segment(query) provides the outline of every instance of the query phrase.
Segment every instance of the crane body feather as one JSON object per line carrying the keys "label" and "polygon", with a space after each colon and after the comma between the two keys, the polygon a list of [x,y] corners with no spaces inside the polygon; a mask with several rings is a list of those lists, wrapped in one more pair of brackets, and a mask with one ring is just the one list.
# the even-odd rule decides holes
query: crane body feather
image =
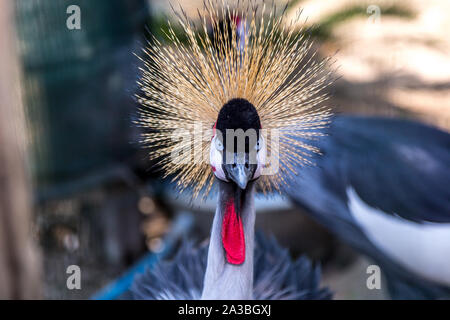
{"label": "crane body feather", "polygon": [[392,298],[441,298],[450,296],[447,271],[450,267],[450,261],[437,252],[450,246],[450,232],[445,231],[450,221],[450,150],[450,134],[417,122],[379,117],[349,116],[337,116],[332,119],[331,126],[323,133],[329,136],[316,144],[323,154],[315,158],[316,166],[302,169],[298,177],[290,180],[283,190],[297,205],[303,207],[310,215],[348,243],[373,259],[381,266],[387,279]]}

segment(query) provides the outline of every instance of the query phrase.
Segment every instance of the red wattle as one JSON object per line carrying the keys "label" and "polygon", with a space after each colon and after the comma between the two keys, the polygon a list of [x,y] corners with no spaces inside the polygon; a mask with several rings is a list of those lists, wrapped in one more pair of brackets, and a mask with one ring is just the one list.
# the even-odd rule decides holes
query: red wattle
{"label": "red wattle", "polygon": [[225,211],[223,219],[222,230],[222,240],[223,246],[226,252],[226,258],[229,264],[242,264],[245,259],[245,238],[244,236],[242,219],[238,217],[235,208],[233,199],[231,199],[226,205]]}

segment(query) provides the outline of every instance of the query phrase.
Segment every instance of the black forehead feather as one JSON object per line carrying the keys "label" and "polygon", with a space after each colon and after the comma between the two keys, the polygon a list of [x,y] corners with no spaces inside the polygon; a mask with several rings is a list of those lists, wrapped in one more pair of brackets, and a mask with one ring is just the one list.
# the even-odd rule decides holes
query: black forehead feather
{"label": "black forehead feather", "polygon": [[257,133],[261,127],[260,119],[255,107],[251,103],[245,99],[240,98],[236,98],[227,102],[221,109],[219,113],[217,121],[216,128],[221,131],[224,136],[226,133],[226,129],[241,129],[245,131],[249,129],[254,129]]}

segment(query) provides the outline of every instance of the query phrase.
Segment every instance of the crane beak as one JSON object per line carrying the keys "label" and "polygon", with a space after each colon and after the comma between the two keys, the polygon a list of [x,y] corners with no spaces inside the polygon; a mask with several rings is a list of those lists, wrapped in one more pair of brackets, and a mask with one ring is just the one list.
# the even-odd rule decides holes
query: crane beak
{"label": "crane beak", "polygon": [[253,177],[256,170],[257,165],[253,164],[245,164],[223,164],[224,171],[228,179],[234,182],[242,190],[246,189],[248,183]]}

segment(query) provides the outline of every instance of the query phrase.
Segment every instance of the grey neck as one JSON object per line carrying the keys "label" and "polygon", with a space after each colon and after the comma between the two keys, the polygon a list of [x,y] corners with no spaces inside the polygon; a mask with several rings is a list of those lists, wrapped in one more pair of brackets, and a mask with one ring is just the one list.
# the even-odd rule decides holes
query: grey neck
{"label": "grey neck", "polygon": [[233,185],[220,181],[218,203],[212,226],[208,255],[207,266],[204,281],[204,285],[201,299],[209,299],[214,300],[249,299],[253,299],[253,266],[254,244],[254,231],[255,219],[254,196],[255,190],[254,183],[250,182],[247,187],[243,199],[241,210],[241,215],[245,238],[245,246],[246,254],[244,263],[237,265],[230,264],[226,261],[225,252],[222,242],[222,222],[226,204],[233,195]]}

